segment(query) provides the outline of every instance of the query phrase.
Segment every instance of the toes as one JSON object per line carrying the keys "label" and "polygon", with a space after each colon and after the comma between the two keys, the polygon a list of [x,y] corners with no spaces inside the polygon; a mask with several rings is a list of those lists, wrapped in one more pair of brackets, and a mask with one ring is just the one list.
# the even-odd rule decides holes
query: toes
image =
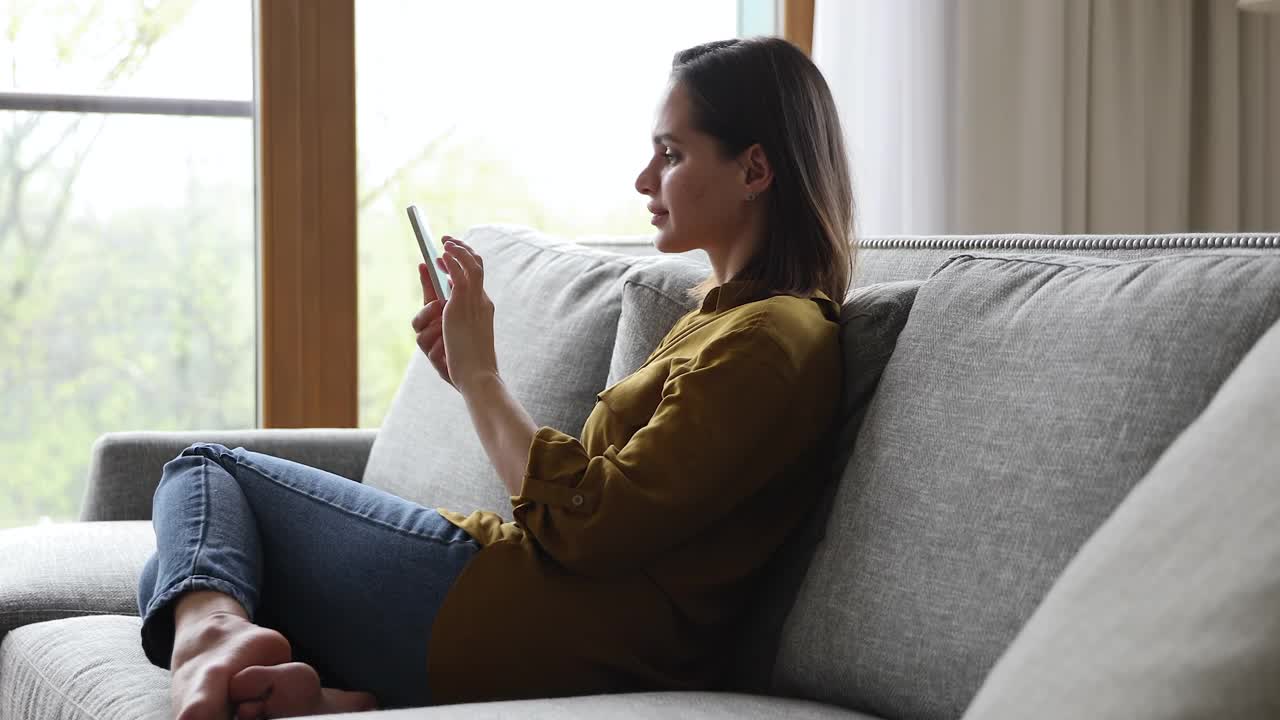
{"label": "toes", "polygon": [[253,665],[243,669],[232,676],[228,684],[228,696],[231,702],[242,702],[264,698],[271,689],[275,674],[271,670],[272,666]]}
{"label": "toes", "polygon": [[312,666],[300,662],[292,662],[265,668],[273,673],[271,692],[264,700],[265,710],[268,717],[286,717],[309,714],[320,710],[321,696],[321,686],[319,676]]}
{"label": "toes", "polygon": [[265,716],[265,705],[262,701],[252,700],[240,704],[237,708],[236,715],[236,720],[262,720]]}
{"label": "toes", "polygon": [[375,710],[379,708],[376,698],[372,693],[360,691],[346,691],[328,688],[321,688],[322,695],[326,711],[335,713],[344,712],[357,712],[367,710]]}

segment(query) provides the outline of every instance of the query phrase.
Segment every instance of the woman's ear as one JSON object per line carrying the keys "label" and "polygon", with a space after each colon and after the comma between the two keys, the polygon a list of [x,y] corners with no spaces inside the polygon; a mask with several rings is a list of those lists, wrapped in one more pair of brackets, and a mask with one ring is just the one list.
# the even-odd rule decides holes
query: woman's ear
{"label": "woman's ear", "polygon": [[773,176],[772,169],[767,156],[759,143],[755,143],[742,152],[740,163],[743,173],[744,190],[758,194],[770,186]]}

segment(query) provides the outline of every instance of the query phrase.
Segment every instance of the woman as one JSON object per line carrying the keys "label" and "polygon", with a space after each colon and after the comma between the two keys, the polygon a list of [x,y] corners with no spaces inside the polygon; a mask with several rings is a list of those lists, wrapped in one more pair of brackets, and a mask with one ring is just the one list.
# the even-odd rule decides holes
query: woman
{"label": "woman", "polygon": [[844,298],[852,271],[852,197],[837,113],[822,75],[804,54],[784,40],[762,37],[709,43],[678,53],[657,116],[651,159],[635,181],[636,190],[649,197],[660,252],[706,251],[711,275],[692,291],[700,306],[679,320],[639,370],[603,392],[578,439],[534,422],[501,382],[493,344],[493,306],[484,291],[484,261],[471,247],[448,236],[441,265],[450,276],[451,298],[440,303],[420,265],[425,304],[412,321],[418,344],[443,379],[462,393],[485,451],[513,497],[514,523],[493,512],[438,512],[320,470],[237,448],[197,442],[166,465],[153,502],[158,551],[146,566],[138,591],[143,645],[152,663],[172,669],[173,707],[178,717],[275,717],[477,700],[655,689],[711,688],[724,680],[731,634],[769,557],[812,508],[825,475],[812,450],[834,419],[841,380],[836,298]]}

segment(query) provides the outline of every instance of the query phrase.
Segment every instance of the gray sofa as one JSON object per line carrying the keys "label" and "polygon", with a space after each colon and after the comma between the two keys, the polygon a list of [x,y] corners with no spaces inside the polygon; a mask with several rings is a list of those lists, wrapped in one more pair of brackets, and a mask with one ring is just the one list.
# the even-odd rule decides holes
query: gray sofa
{"label": "gray sofa", "polygon": [[[999,718],[1280,717],[1280,392],[1280,235],[1056,236],[875,237],[861,241],[858,275],[841,317],[846,370],[841,421],[821,443],[833,460],[829,490],[810,522],[780,547],[740,625],[732,675],[707,692],[643,692],[378,711],[389,718],[597,717]],[[148,664],[139,643],[135,582],[155,542],[149,518],[161,465],[197,439],[244,447],[305,462],[437,508],[511,510],[508,497],[473,433],[461,401],[417,352],[380,429],[109,433],[96,443],[80,522],[0,530],[0,718],[158,718],[168,716],[168,672]],[[485,255],[501,372],[537,423],[577,431],[601,391],[640,365],[675,319],[692,307],[682,292],[706,272],[694,258],[658,256],[642,246],[580,246],[513,225],[471,227],[464,238]]]}

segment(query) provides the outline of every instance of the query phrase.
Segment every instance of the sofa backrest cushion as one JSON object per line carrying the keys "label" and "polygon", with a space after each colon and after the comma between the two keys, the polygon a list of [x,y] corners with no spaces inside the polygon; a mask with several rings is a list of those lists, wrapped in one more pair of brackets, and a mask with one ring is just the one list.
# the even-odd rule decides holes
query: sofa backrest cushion
{"label": "sofa backrest cushion", "polygon": [[832,516],[784,628],[774,676],[773,691],[817,699],[891,718],[955,718],[961,714],[986,675],[1071,557],[1183,429],[1197,416],[1238,361],[1280,314],[1280,255],[1228,252],[1119,261],[1063,256],[956,256],[922,285],[862,424],[853,455],[839,484]]}
{"label": "sofa backrest cushion", "polygon": [[[495,306],[494,328],[496,356],[504,382],[537,423],[578,434],[596,400],[595,394],[605,387],[621,306],[621,278],[638,262],[654,262],[651,258],[628,257],[582,247],[520,226],[481,225],[470,228],[461,238],[485,258],[485,289]],[[441,379],[422,352],[416,350],[372,447],[363,482],[431,507],[444,507],[466,514],[478,509],[491,510],[511,519],[510,496],[481,446],[461,395]],[[406,328],[406,342],[413,343],[412,332]]]}
{"label": "sofa backrest cushion", "polygon": [[611,386],[629,375],[644,364],[678,319],[697,308],[697,303],[690,299],[686,291],[706,277],[709,271],[709,267],[690,260],[673,259],[660,265],[639,265],[623,276],[621,292],[621,311],[606,386]]}
{"label": "sofa backrest cushion", "polygon": [[1280,327],[1278,323],[1256,344],[1196,421],[1183,433],[1074,558],[990,674],[964,717],[984,720],[1104,718],[1144,718],[1176,720],[1211,717],[1256,720],[1280,717],[1280,476]]}

